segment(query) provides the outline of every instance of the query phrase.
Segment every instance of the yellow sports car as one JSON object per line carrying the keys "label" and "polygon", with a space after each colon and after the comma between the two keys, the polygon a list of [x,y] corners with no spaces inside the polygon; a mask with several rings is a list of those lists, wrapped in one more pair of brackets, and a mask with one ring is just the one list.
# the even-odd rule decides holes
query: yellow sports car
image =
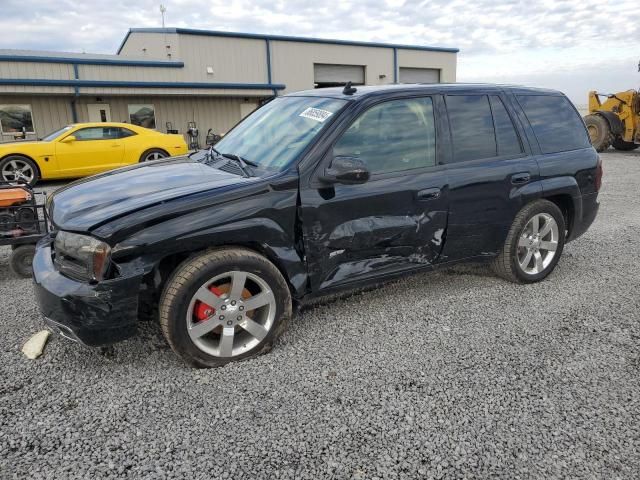
{"label": "yellow sports car", "polygon": [[132,164],[187,153],[187,145],[182,135],[162,133],[127,123],[81,123],[67,126],[37,141],[31,142],[23,141],[0,144],[0,181],[11,182],[26,182],[33,185],[39,180],[81,177]]}

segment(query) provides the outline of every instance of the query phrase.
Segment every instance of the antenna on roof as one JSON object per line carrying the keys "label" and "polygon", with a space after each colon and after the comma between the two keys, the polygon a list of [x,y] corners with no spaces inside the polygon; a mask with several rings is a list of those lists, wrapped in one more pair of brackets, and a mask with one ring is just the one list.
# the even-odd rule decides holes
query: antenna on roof
{"label": "antenna on roof", "polygon": [[353,95],[357,90],[357,88],[353,87],[351,81],[348,81],[345,86],[342,93],[345,95]]}
{"label": "antenna on roof", "polygon": [[165,14],[167,9],[166,8],[163,4],[160,4],[159,8],[161,13],[162,19],[162,27],[164,30],[165,26]]}

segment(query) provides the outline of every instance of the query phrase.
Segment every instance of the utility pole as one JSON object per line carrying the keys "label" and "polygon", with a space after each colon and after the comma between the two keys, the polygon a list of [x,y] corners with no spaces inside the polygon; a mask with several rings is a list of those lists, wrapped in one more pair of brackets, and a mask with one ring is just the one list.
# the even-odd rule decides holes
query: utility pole
{"label": "utility pole", "polygon": [[165,26],[165,17],[166,7],[162,4],[160,4],[160,10],[162,18],[162,27],[164,30]]}

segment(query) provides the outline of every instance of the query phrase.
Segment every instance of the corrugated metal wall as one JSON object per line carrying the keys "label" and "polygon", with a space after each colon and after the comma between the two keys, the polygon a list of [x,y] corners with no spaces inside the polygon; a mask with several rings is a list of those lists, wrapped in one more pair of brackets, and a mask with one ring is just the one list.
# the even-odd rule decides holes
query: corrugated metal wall
{"label": "corrugated metal wall", "polygon": [[456,75],[457,55],[454,53],[441,52],[398,49],[398,63],[399,67],[423,68],[432,68],[440,70],[440,81],[444,83],[452,83],[456,82]]}
{"label": "corrugated metal wall", "polygon": [[[167,122],[171,122],[174,128],[182,133],[186,132],[188,122],[195,120],[200,130],[203,144],[207,128],[213,128],[216,133],[225,133],[241,119],[241,108],[247,111],[256,107],[261,99],[257,97],[227,97],[223,98],[193,97],[166,97],[138,96],[116,97],[102,96],[99,103],[94,96],[77,98],[76,107],[79,122],[89,122],[87,104],[105,103],[109,105],[112,122],[129,122],[128,104],[153,104],[155,111],[157,130],[165,132]],[[65,125],[72,123],[71,102],[74,97],[46,96],[0,96],[0,104],[31,104],[35,131],[35,135],[28,135],[29,139],[41,137]],[[0,142],[13,141],[13,135],[1,135]]]}
{"label": "corrugated metal wall", "polygon": [[[174,129],[178,129],[182,134],[186,131],[188,122],[195,120],[203,136],[208,128],[213,128],[216,133],[226,132],[240,120],[240,107],[241,103],[248,103],[257,104],[258,99],[247,97],[247,102],[242,98],[173,97],[129,96],[127,97],[101,97],[103,103],[109,103],[112,121],[119,122],[129,122],[128,109],[128,104],[154,104],[157,130],[165,131],[166,122],[171,122]],[[84,122],[88,121],[87,104],[96,104],[96,97],[80,97],[77,105],[79,121]]]}
{"label": "corrugated metal wall", "polygon": [[[181,38],[180,48],[181,52],[180,60],[185,62],[183,73],[187,81],[204,82],[230,82],[253,83],[267,83],[266,44],[264,40],[221,37],[215,37],[186,35]],[[214,74],[208,74],[206,68],[212,67]]]}
{"label": "corrugated metal wall", "polygon": [[35,78],[68,80],[74,78],[73,66],[68,64],[48,63],[36,63],[0,61],[0,78],[24,78],[31,79]]}
{"label": "corrugated metal wall", "polygon": [[[180,42],[181,36],[174,33],[147,33],[141,34],[132,32],[127,36],[126,41],[122,47],[120,55],[126,57],[144,58],[148,57],[149,59],[176,60],[180,59]],[[167,57],[169,52],[172,57]]]}
{"label": "corrugated metal wall", "polygon": [[[164,131],[166,122],[171,121],[174,127],[184,132],[188,121],[195,119],[204,134],[210,126],[218,133],[225,132],[239,120],[242,103],[256,105],[260,99],[272,95],[272,90],[217,89],[126,87],[80,87],[77,93],[73,87],[0,85],[0,103],[32,104],[35,128],[39,137],[72,121],[71,102],[76,94],[78,121],[88,121],[87,104],[104,102],[110,104],[113,121],[128,120],[127,105],[151,103],[155,106],[157,129]],[[170,82],[264,84],[268,82],[267,43],[265,39],[167,33],[141,33],[131,32],[123,47],[119,58],[127,59],[172,60],[184,62],[184,68],[114,65],[77,65],[78,79],[85,80],[148,82]],[[271,39],[269,43],[271,52],[272,82],[286,84],[285,93],[314,88],[314,64],[357,65],[364,67],[365,83],[371,85],[394,83],[394,48],[383,46],[370,46],[316,43]],[[456,53],[397,48],[397,67],[440,69],[442,82],[454,82],[456,78]],[[76,75],[72,64],[0,61],[0,78],[19,79],[73,80]],[[247,112],[252,107],[244,106],[242,111]],[[10,136],[3,136],[0,141],[7,141]]]}
{"label": "corrugated metal wall", "polygon": [[[0,95],[0,104],[26,104],[31,105],[35,132],[33,136],[29,135],[28,138],[33,139],[44,136],[63,126],[72,122],[72,117],[70,103],[72,97],[48,96],[17,96],[13,95],[9,96]],[[9,135],[0,135],[1,142],[13,141],[13,134]]]}
{"label": "corrugated metal wall", "polygon": [[273,76],[273,82],[286,84],[285,93],[308,89],[312,89],[314,85],[314,63],[325,64],[356,65],[365,66],[365,84],[373,85],[393,83],[393,48],[383,48],[307,43],[284,41],[271,41]]}

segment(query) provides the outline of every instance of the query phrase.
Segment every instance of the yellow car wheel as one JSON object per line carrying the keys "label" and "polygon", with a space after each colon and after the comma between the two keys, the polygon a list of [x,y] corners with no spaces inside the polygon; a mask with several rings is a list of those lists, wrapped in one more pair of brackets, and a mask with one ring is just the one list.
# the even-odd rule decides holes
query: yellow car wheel
{"label": "yellow car wheel", "polygon": [[167,152],[161,149],[149,149],[142,154],[140,158],[140,162],[143,162],[157,160],[171,156]]}
{"label": "yellow car wheel", "polygon": [[29,158],[19,155],[9,155],[0,162],[0,180],[9,183],[26,183],[32,186],[36,184],[39,179],[39,171],[37,165]]}

